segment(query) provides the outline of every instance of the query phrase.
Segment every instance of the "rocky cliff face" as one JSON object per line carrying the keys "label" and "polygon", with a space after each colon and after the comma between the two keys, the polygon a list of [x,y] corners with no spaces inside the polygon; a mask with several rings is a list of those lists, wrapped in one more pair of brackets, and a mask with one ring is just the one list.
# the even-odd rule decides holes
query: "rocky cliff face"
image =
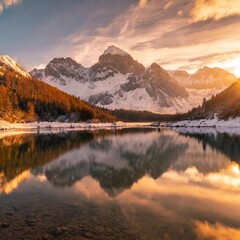
{"label": "rocky cliff face", "polygon": [[112,76],[115,74],[119,73],[124,75],[130,73],[137,75],[139,75],[143,73],[145,69],[143,65],[134,60],[129,54],[120,49],[113,46],[107,48],[105,52],[99,57],[99,62],[92,66],[90,69],[92,72],[94,81],[95,80],[104,80],[107,78],[98,78],[93,75],[96,74],[100,74],[106,72],[110,73],[109,74],[104,76],[108,77]]}
{"label": "rocky cliff face", "polygon": [[54,58],[46,67],[45,69],[34,69],[29,73],[33,76],[41,80],[47,78],[51,81],[52,80],[54,80],[58,82],[63,85],[66,85],[69,78],[76,80],[74,81],[84,82],[85,80],[88,76],[88,69],[84,68],[83,66],[72,59],[70,58]]}

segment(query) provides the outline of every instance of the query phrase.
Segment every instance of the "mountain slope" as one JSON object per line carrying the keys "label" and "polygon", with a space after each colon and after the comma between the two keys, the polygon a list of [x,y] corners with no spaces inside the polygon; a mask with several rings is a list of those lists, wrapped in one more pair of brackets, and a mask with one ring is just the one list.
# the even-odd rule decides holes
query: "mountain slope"
{"label": "mountain slope", "polygon": [[233,84],[228,88],[208,101],[204,101],[201,107],[197,108],[194,109],[184,116],[193,119],[206,118],[213,117],[216,113],[220,119],[226,119],[230,117],[236,117],[240,116],[240,81],[237,81],[237,82]]}
{"label": "mountain slope", "polygon": [[178,83],[186,88],[195,89],[218,89],[222,90],[228,87],[232,84],[237,81],[237,77],[231,73],[219,68],[210,68],[205,66],[197,71],[197,72],[193,74],[189,74],[185,71],[169,71],[169,74],[176,79]]}
{"label": "mountain slope", "polygon": [[[1,65],[0,84],[0,118],[4,119],[11,122],[15,121],[19,122],[26,121],[33,121],[40,120],[53,121],[57,120],[66,121],[75,121],[86,120],[96,118],[100,119],[103,121],[113,121],[116,119],[112,115],[105,111],[95,108],[84,102],[42,82],[26,75],[23,69],[11,60],[10,66],[6,63]],[[17,67],[12,69],[12,65]]]}
{"label": "mountain slope", "polygon": [[[88,102],[97,106],[103,106],[112,109],[149,110],[154,112],[169,113],[181,112],[186,106],[188,110],[192,107],[187,100],[188,94],[165,70],[155,63],[148,68],[146,68],[140,63],[133,59],[132,56],[120,49],[110,45],[99,58],[98,62],[88,69],[83,67],[72,60],[60,58],[52,60],[45,69],[39,70],[35,69],[30,72],[31,75],[70,94],[74,95]],[[73,69],[78,69],[79,76],[75,74]]]}
{"label": "mountain slope", "polygon": [[5,69],[10,70],[8,71],[14,72],[28,78],[31,78],[31,75],[15,62],[13,59],[6,55],[2,55],[1,57],[0,55],[0,73],[2,73],[3,74]]}

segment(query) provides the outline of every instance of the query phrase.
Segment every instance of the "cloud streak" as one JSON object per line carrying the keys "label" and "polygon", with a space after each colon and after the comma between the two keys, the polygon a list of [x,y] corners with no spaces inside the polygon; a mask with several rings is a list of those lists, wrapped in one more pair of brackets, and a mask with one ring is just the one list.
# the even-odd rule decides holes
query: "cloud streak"
{"label": "cloud streak", "polygon": [[[7,54],[12,55],[19,59],[28,59],[23,63],[31,68],[42,63],[47,64],[53,57],[72,57],[87,68],[98,61],[98,58],[109,45],[115,45],[130,53],[135,59],[147,66],[154,62],[159,63],[164,68],[171,70],[181,68],[193,72],[204,65],[222,67],[240,76],[239,64],[240,52],[239,40],[240,18],[238,14],[240,6],[239,0],[125,0],[119,1],[103,0],[99,1],[91,0],[78,1],[74,0],[44,0],[38,1],[0,0],[0,12],[22,2],[22,7],[12,9],[14,15],[7,11],[1,15],[0,30],[6,32],[1,38],[1,48]],[[59,2],[55,5],[51,2]]]}
{"label": "cloud streak", "polygon": [[219,223],[214,224],[214,225],[207,222],[203,222],[197,221],[196,223],[195,221],[197,235],[199,240],[202,239],[209,239],[222,240],[226,240],[230,239],[235,240],[239,239],[240,231],[239,229],[233,228],[226,226],[223,225]]}
{"label": "cloud streak", "polygon": [[[208,21],[192,22],[191,12],[194,6],[194,0],[174,1],[165,0],[161,1],[156,0],[146,1],[141,0],[126,11],[119,15],[109,24],[103,28],[99,28],[93,33],[92,31],[70,36],[67,40],[73,44],[75,49],[75,55],[76,60],[85,65],[89,66],[95,62],[99,56],[108,45],[115,45],[127,51],[136,59],[147,66],[153,62],[157,62],[165,68],[170,69],[175,69],[180,68],[193,72],[203,65],[224,67],[237,75],[240,75],[236,65],[237,59],[233,62],[229,62],[230,58],[237,58],[240,51],[239,43],[240,37],[236,29],[240,28],[239,17],[235,16],[222,19],[218,21]],[[95,49],[95,60],[91,53],[91,49]],[[178,15],[179,11],[181,11],[182,15]],[[207,52],[206,56],[202,54]]]}
{"label": "cloud streak", "polygon": [[141,7],[145,7],[148,1],[149,0],[140,0],[139,5]]}
{"label": "cloud streak", "polygon": [[239,0],[195,0],[195,4],[193,10],[192,8],[191,14],[195,22],[202,21],[204,21],[208,19],[213,19],[217,20],[230,16],[236,15],[240,15],[240,4]]}
{"label": "cloud streak", "polygon": [[0,0],[0,12],[1,14],[4,10],[5,9],[6,9],[12,6],[20,4],[22,1],[23,0]]}

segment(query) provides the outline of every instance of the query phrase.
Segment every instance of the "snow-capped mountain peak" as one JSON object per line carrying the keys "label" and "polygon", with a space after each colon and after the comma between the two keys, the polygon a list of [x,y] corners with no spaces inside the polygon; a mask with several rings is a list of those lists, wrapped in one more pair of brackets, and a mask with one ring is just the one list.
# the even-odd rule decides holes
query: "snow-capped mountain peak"
{"label": "snow-capped mountain peak", "polygon": [[107,54],[113,55],[128,56],[129,54],[121,49],[117,47],[113,46],[109,46],[104,52],[103,55],[109,55]]}
{"label": "snow-capped mountain peak", "polygon": [[85,81],[88,77],[88,69],[83,67],[82,65],[78,63],[74,60],[69,57],[65,58],[55,58],[51,61],[49,63],[46,67],[45,69],[34,69],[29,73],[34,77],[39,79],[42,80],[46,78],[50,81],[59,83],[62,85],[66,85],[73,80],[74,81],[85,82]]}
{"label": "snow-capped mountain peak", "polygon": [[10,57],[7,55],[1,55],[0,58],[0,68],[15,72],[24,76],[24,77],[31,78],[30,74],[26,71],[20,66]]}

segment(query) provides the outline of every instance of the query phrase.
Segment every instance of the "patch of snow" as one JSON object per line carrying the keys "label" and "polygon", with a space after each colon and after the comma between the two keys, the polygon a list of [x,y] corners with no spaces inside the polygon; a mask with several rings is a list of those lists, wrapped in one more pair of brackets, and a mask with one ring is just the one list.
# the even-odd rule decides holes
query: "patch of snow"
{"label": "patch of snow", "polygon": [[0,55],[0,62],[1,62],[7,66],[11,69],[15,71],[16,72],[17,72],[25,77],[30,78],[31,78],[30,74],[27,72],[14,61],[13,59],[6,55],[2,55],[1,57]]}
{"label": "patch of snow", "polygon": [[43,122],[21,123],[10,123],[6,121],[0,120],[0,131],[7,130],[22,130],[26,131],[39,129],[37,130],[47,130],[56,131],[56,132],[63,129],[82,130],[97,130],[106,129],[123,128],[144,127],[150,127],[150,123],[127,123],[120,121],[116,122],[100,123],[90,123],[82,122],[74,123],[52,122]]}
{"label": "patch of snow", "polygon": [[178,127],[183,128],[181,127],[190,128],[201,128],[205,127],[218,128],[239,128],[240,126],[240,117],[232,118],[231,118],[227,120],[218,120],[218,118],[216,117],[212,119],[188,120],[180,121],[168,123],[166,123],[167,128],[168,127]]}

